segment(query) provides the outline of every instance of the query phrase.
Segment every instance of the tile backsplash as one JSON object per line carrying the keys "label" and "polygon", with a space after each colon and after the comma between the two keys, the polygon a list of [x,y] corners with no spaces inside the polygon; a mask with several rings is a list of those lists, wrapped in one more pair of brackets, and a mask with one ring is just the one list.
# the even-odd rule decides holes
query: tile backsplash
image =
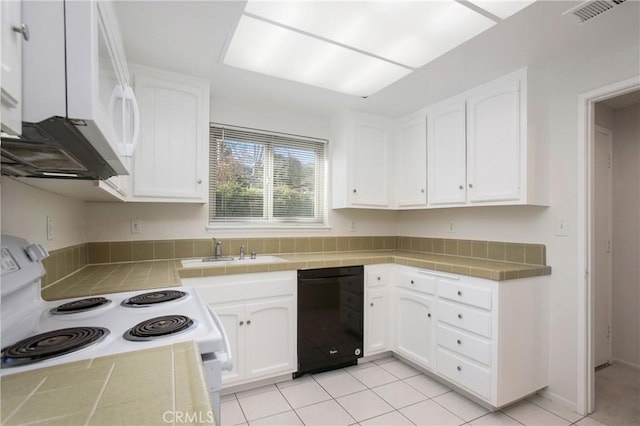
{"label": "tile backsplash", "polygon": [[[534,244],[468,240],[395,236],[364,236],[352,237],[325,237],[242,238],[233,238],[223,239],[222,252],[223,256],[238,256],[242,245],[244,245],[246,256],[253,252],[260,254],[286,254],[358,251],[397,250],[414,252],[439,254],[535,265],[546,265],[546,247],[541,244]],[[111,242],[92,242],[52,251],[44,263],[47,273],[41,282],[45,286],[57,281],[89,264],[96,264],[189,258],[213,256],[214,250],[214,239],[181,239],[174,240],[119,241]]]}

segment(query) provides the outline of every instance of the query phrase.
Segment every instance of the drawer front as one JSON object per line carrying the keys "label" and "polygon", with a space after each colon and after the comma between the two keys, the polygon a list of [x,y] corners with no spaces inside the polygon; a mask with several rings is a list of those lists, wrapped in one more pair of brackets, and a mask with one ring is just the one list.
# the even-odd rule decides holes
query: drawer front
{"label": "drawer front", "polygon": [[466,356],[474,360],[489,366],[491,365],[491,342],[470,335],[446,326],[439,322],[437,329],[437,344],[450,350]]}
{"label": "drawer front", "polygon": [[433,295],[435,294],[436,280],[434,277],[427,276],[416,273],[401,272],[397,274],[397,286],[404,288],[410,289],[424,293]]}
{"label": "drawer front", "polygon": [[463,303],[469,305],[487,310],[491,310],[492,302],[492,290],[474,287],[452,282],[440,281],[438,291],[439,297],[445,298],[459,303]]}
{"label": "drawer front", "polygon": [[449,303],[439,299],[437,310],[437,316],[438,320],[454,326],[480,335],[491,339],[491,315],[487,313],[477,311],[463,306],[464,305]]}
{"label": "drawer front", "polygon": [[490,399],[491,393],[491,371],[476,365],[450,353],[438,348],[437,353],[437,372],[454,382],[470,390],[487,399]]}
{"label": "drawer front", "polygon": [[388,285],[389,281],[390,271],[371,271],[366,273],[366,286],[369,288],[378,287],[382,287]]}

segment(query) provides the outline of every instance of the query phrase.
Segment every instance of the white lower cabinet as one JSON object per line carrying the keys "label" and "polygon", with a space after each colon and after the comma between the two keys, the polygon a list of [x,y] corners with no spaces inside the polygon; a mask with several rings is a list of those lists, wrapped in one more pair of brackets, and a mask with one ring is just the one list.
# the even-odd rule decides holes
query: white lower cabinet
{"label": "white lower cabinet", "polygon": [[548,332],[548,277],[537,277],[500,282],[398,265],[386,265],[394,271],[392,328],[395,339],[391,349],[397,354],[433,373],[458,388],[494,407],[499,408],[537,391],[547,386]]}
{"label": "white lower cabinet", "polygon": [[432,331],[433,325],[432,320],[433,298],[409,291],[399,289],[396,293],[396,340],[395,351],[412,361],[417,363],[424,367],[431,367],[432,359]]}
{"label": "white lower cabinet", "polygon": [[227,333],[233,359],[233,370],[223,372],[222,381],[223,388],[295,372],[297,367],[296,342],[296,296],[297,280],[295,271],[249,274],[194,278],[182,280],[185,284],[196,288],[207,303],[219,317]]}
{"label": "white lower cabinet", "polygon": [[389,350],[388,336],[389,334],[389,323],[390,319],[389,314],[390,308],[388,289],[390,283],[391,273],[389,265],[372,265],[365,267],[365,295],[364,318],[364,355],[367,356],[383,352]]}

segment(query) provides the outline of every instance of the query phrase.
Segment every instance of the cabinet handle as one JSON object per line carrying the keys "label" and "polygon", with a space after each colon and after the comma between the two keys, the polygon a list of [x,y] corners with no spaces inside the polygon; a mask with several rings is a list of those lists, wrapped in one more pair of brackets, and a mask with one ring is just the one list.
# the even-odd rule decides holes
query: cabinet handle
{"label": "cabinet handle", "polygon": [[380,281],[381,279],[380,275],[379,277],[378,275],[377,280]]}
{"label": "cabinet handle", "polygon": [[370,306],[373,307],[374,305],[373,301],[371,304],[370,302]]}
{"label": "cabinet handle", "polygon": [[353,189],[353,193],[356,193],[357,191],[357,189]]}
{"label": "cabinet handle", "polygon": [[248,326],[249,325],[251,324],[251,320],[249,320],[246,322]]}
{"label": "cabinet handle", "polygon": [[462,314],[458,314],[457,317],[460,319],[462,319]]}
{"label": "cabinet handle", "polygon": [[459,189],[462,190],[464,189],[464,186],[463,185],[459,185]]}
{"label": "cabinet handle", "polygon": [[413,284],[414,284],[414,280],[411,280],[410,283]]}
{"label": "cabinet handle", "polygon": [[240,326],[243,326],[244,324],[243,320],[242,322],[241,320],[239,323]]}
{"label": "cabinet handle", "polygon": [[469,183],[468,187],[469,185],[469,188],[473,188],[473,184]]}
{"label": "cabinet handle", "polygon": [[421,193],[425,193],[425,189],[423,187],[421,190]]}
{"label": "cabinet handle", "polygon": [[431,313],[428,313],[427,316],[429,318],[431,318]]}
{"label": "cabinet handle", "polygon": [[21,23],[20,26],[14,26],[13,25],[12,30],[17,33],[22,34],[24,41],[29,41],[30,37],[30,32],[27,24]]}
{"label": "cabinet handle", "polygon": [[458,339],[457,342],[458,345],[462,345],[460,344],[462,343],[460,339]]}
{"label": "cabinet handle", "polygon": [[462,367],[460,366],[455,367],[457,368],[457,371],[461,371],[462,369]]}
{"label": "cabinet handle", "polygon": [[197,184],[201,184],[202,183],[202,179],[197,179],[196,183],[197,181]]}
{"label": "cabinet handle", "polygon": [[458,290],[457,293],[458,296],[462,296],[462,291]]}

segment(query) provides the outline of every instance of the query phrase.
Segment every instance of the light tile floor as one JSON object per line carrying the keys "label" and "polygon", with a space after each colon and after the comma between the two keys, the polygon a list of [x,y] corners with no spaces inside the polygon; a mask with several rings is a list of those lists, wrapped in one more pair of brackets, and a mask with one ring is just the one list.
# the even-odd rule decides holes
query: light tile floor
{"label": "light tile floor", "polygon": [[591,417],[584,417],[538,395],[493,413],[393,357],[389,357],[351,367],[308,376],[293,380],[224,396],[221,404],[222,426],[247,425],[398,425],[457,425],[488,426],[501,425],[562,426],[566,425],[593,426],[603,425]]}

